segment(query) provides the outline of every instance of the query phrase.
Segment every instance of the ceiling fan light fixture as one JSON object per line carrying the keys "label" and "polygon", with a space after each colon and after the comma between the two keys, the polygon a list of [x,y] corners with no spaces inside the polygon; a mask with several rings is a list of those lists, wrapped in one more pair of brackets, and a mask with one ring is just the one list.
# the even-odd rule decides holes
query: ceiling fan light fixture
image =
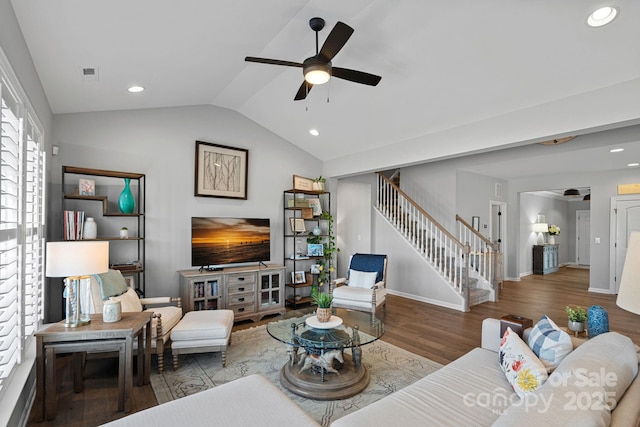
{"label": "ceiling fan light fixture", "polygon": [[304,69],[304,77],[307,82],[314,85],[324,84],[324,83],[328,82],[331,76],[330,68],[326,63],[316,62],[318,63],[305,64]]}
{"label": "ceiling fan light fixture", "polygon": [[571,198],[580,196],[580,194],[579,190],[575,189],[568,189],[564,191],[564,197],[569,197]]}

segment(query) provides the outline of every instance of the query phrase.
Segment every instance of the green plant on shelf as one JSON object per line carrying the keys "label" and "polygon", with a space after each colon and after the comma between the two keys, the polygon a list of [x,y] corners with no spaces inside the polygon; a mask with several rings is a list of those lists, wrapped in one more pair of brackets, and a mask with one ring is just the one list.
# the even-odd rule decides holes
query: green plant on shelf
{"label": "green plant on shelf", "polygon": [[319,265],[318,286],[321,287],[331,279],[331,273],[334,271],[333,266],[333,256],[341,250],[335,246],[334,222],[334,217],[327,211],[323,211],[319,218],[327,221],[327,227],[328,231],[326,236],[320,236],[310,235],[307,239],[307,243],[314,244],[323,244],[323,257],[317,262]]}

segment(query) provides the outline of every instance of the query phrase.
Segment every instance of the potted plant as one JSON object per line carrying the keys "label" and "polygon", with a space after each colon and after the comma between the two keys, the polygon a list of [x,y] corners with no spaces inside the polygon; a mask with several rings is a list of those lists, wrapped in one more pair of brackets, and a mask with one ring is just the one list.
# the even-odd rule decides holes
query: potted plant
{"label": "potted plant", "polygon": [[314,302],[317,306],[316,314],[318,321],[323,323],[329,321],[332,315],[331,310],[331,306],[333,298],[330,294],[322,292],[318,292],[316,288],[311,296]]}
{"label": "potted plant", "polygon": [[128,238],[128,228],[126,227],[122,227],[120,230],[120,238],[124,239]]}
{"label": "potted plant", "polygon": [[575,332],[583,332],[585,329],[585,323],[587,319],[587,312],[585,308],[579,306],[571,307],[566,305],[566,310],[568,317],[568,329]]}
{"label": "potted plant", "polygon": [[315,191],[324,191],[324,185],[327,179],[322,176],[318,176],[320,177],[313,179],[312,188]]}

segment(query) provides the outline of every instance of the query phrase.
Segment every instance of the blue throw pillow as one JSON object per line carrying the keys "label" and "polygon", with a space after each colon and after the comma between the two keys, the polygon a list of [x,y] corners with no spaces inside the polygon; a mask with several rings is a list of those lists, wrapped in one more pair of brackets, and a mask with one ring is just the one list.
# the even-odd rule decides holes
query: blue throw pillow
{"label": "blue throw pillow", "polygon": [[551,373],[561,362],[573,349],[571,338],[567,333],[563,331],[550,319],[545,314],[534,327],[529,335],[528,342],[529,346]]}

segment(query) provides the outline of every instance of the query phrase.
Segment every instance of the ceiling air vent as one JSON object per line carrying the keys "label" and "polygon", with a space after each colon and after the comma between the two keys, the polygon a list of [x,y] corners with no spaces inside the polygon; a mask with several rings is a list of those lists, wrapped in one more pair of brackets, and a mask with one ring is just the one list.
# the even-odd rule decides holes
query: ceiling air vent
{"label": "ceiling air vent", "polygon": [[81,69],[82,75],[82,80],[86,82],[95,82],[99,80],[99,76],[98,69],[94,67],[84,67]]}

